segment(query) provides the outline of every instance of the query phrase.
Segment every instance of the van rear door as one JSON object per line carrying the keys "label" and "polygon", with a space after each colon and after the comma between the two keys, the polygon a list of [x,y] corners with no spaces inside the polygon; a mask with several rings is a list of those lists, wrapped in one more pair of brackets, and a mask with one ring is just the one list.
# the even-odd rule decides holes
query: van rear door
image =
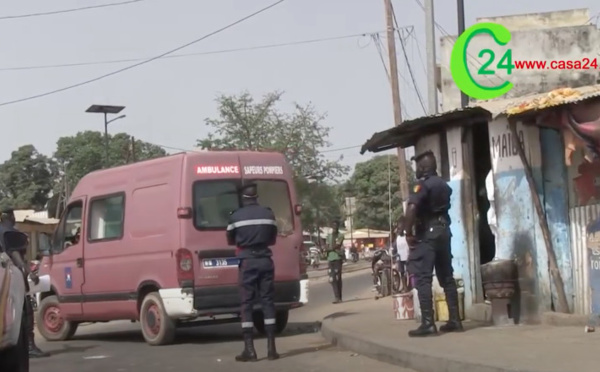
{"label": "van rear door", "polygon": [[293,208],[297,203],[296,196],[291,169],[282,154],[272,153],[250,152],[240,157],[242,176],[245,182],[252,182],[256,184],[259,197],[259,204],[271,208],[275,215],[279,234],[276,245],[272,247],[273,257],[275,264],[275,281],[280,282],[300,281],[300,263],[302,244],[302,231],[300,221]]}
{"label": "van rear door", "polygon": [[234,247],[227,245],[226,232],[230,214],[240,207],[239,188],[241,184],[241,175],[239,159],[237,153],[223,152],[202,152],[193,154],[187,154],[184,162],[181,197],[181,206],[192,206],[192,219],[181,219],[180,229],[181,235],[181,246],[186,252],[190,252],[193,263],[194,284],[196,295],[196,308],[212,309],[216,307],[233,306],[239,303],[239,295],[237,290],[238,266]]}

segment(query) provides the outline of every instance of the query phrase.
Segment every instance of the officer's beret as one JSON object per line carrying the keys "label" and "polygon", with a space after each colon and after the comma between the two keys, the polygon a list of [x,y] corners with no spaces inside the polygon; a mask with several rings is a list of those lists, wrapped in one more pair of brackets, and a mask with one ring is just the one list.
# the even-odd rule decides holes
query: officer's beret
{"label": "officer's beret", "polygon": [[254,198],[258,197],[257,188],[256,184],[252,183],[243,186],[241,190],[242,192],[242,196],[248,198]]}
{"label": "officer's beret", "polygon": [[14,208],[10,207],[6,207],[8,208],[5,208],[1,210],[0,211],[1,214],[14,214]]}
{"label": "officer's beret", "polygon": [[416,155],[411,158],[411,160],[417,162],[421,159],[427,156],[430,156],[435,157],[435,156],[431,150],[428,150],[424,152]]}

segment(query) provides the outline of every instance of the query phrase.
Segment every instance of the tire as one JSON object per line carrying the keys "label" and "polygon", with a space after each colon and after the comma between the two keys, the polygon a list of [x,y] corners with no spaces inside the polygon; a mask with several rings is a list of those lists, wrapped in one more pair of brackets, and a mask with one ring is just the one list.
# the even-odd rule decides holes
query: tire
{"label": "tire", "polygon": [[174,320],[167,316],[162,300],[157,292],[151,292],[144,297],[140,309],[140,320],[142,333],[146,342],[153,346],[167,345],[173,343],[175,337],[176,325]]}
{"label": "tire", "polygon": [[[287,326],[289,318],[289,310],[281,310],[276,312],[276,328],[275,330],[276,334],[280,334],[284,331]],[[265,333],[264,314],[260,311],[258,311],[253,314],[253,321],[255,328],[260,334],[264,335]]]}
{"label": "tire", "polygon": [[391,295],[391,289],[392,291],[390,280],[390,271],[389,269],[385,269],[381,271],[381,293],[382,297],[386,297]]}
{"label": "tire", "polygon": [[60,313],[60,304],[56,295],[45,297],[41,302],[40,302],[36,316],[36,326],[41,335],[48,341],[65,341],[71,339],[74,335],[78,327],[78,323],[64,320]]}

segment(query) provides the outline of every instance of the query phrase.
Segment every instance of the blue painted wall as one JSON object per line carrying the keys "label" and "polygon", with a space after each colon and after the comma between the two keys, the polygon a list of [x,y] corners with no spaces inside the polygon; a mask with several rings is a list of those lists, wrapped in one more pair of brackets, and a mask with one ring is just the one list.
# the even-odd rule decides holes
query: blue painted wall
{"label": "blue painted wall", "polygon": [[[572,268],[572,255],[570,245],[570,235],[568,207],[568,179],[567,170],[564,159],[564,147],[561,134],[555,130],[541,128],[540,133],[542,168],[543,179],[535,181],[539,185],[541,180],[543,193],[541,195],[551,235],[552,242],[561,275],[564,283],[570,310],[573,311],[574,287]],[[550,277],[550,284],[553,302],[556,303],[557,299],[556,289]],[[542,241],[540,247],[545,248],[545,243],[541,235]]]}
{"label": "blue painted wall", "polygon": [[465,308],[469,308],[473,301],[473,296],[471,286],[472,279],[470,270],[468,246],[465,231],[465,223],[463,222],[462,205],[461,194],[462,196],[462,180],[450,180],[449,185],[453,190],[451,198],[451,208],[449,212],[452,223],[451,228],[452,235],[451,244],[453,259],[453,267],[456,275],[457,274],[464,280],[465,286],[465,296],[464,298]]}

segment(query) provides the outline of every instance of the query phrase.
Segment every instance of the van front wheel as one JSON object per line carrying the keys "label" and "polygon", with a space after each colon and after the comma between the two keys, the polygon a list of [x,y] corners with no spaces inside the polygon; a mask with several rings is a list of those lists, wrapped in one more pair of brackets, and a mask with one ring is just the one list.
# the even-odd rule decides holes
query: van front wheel
{"label": "van front wheel", "polygon": [[44,298],[38,306],[38,310],[36,316],[36,323],[39,333],[48,341],[66,341],[73,337],[78,327],[78,323],[65,320],[62,315],[59,302],[57,296],[53,295]]}
{"label": "van front wheel", "polygon": [[143,300],[140,310],[140,321],[144,338],[147,343],[153,346],[165,345],[170,344],[174,341],[176,328],[175,323],[166,313],[162,300],[157,292],[153,292],[146,295]]}

